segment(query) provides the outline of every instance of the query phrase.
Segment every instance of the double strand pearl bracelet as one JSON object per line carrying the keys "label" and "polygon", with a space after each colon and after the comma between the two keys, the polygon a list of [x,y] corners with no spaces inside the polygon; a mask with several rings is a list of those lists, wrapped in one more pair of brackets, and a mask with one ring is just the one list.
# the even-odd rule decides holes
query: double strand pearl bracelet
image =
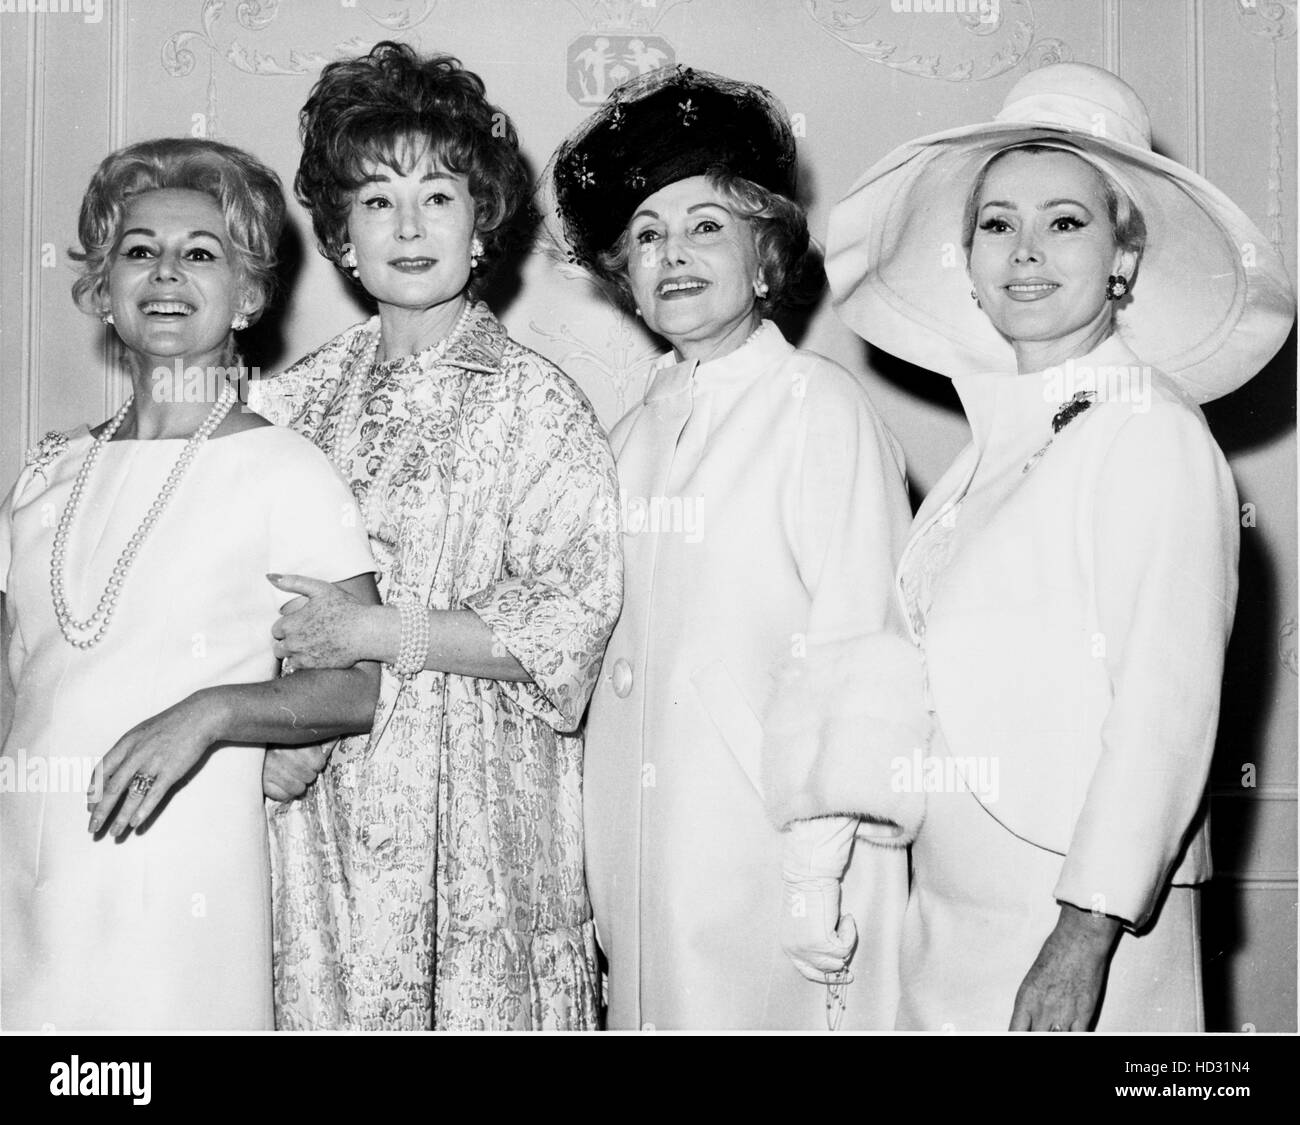
{"label": "double strand pearl bracelet", "polygon": [[396,603],[400,613],[401,627],[398,657],[389,668],[398,676],[405,679],[424,671],[430,639],[430,622],[428,609],[417,601]]}

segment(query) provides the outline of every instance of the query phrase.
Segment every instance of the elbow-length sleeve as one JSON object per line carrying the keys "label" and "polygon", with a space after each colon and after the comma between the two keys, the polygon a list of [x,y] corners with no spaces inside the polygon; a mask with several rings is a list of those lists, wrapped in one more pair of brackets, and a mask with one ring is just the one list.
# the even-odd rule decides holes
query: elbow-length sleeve
{"label": "elbow-length sleeve", "polygon": [[782,671],[764,722],[763,781],[771,818],[780,828],[797,819],[836,815],[859,816],[882,827],[870,834],[881,842],[906,843],[918,825],[922,807],[918,795],[895,792],[889,784],[890,762],[926,743],[928,726],[919,653],[903,635],[894,592],[894,571],[911,521],[901,451],[877,416],[864,391],[848,373],[834,367],[825,378],[809,378],[788,519],[800,573],[811,597],[807,636]]}
{"label": "elbow-length sleeve", "polygon": [[[351,491],[324,454],[299,435],[286,431],[276,435],[281,444],[268,512],[267,569],[271,572],[300,574],[336,583],[377,570],[362,518]],[[279,601],[287,601],[287,596],[271,587],[272,593]]]}
{"label": "elbow-length sleeve", "polygon": [[1238,557],[1237,494],[1228,467],[1199,413],[1175,403],[1156,404],[1148,414],[1135,414],[1120,427],[1097,480],[1093,514],[1096,611],[1113,698],[1101,728],[1101,747],[1055,893],[1058,900],[1119,917],[1138,930],[1148,921],[1175,866],[1203,798],[1215,742],[1224,656],[1235,608]]}
{"label": "elbow-length sleeve", "polygon": [[622,562],[616,473],[609,445],[590,405],[562,373],[537,359],[538,368],[520,398],[514,437],[507,452],[510,480],[504,550],[504,575],[495,584],[464,599],[463,606],[474,611],[531,677],[531,682],[501,682],[500,687],[523,709],[561,732],[577,729],[597,678],[606,643],[622,606]]}

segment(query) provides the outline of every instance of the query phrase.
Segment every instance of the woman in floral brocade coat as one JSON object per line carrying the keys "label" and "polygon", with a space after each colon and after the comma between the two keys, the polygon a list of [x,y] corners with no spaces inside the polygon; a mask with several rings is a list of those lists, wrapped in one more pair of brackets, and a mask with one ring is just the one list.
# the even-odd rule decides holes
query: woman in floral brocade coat
{"label": "woman in floral brocade coat", "polygon": [[253,392],[260,409],[326,448],[353,485],[380,569],[381,607],[362,607],[304,577],[278,579],[294,598],[275,629],[282,653],[300,667],[383,661],[380,702],[371,736],[340,740],[307,795],[272,809],[277,1025],[283,1028],[592,1028],[598,1019],[595,944],[582,867],[581,720],[622,595],[616,482],[609,448],[588,401],[557,368],[509,338],[488,308],[466,296],[528,188],[513,130],[484,99],[481,81],[446,56],[420,60],[408,47],[381,43],[366,57],[329,65],[302,114],[304,154],[295,188],[312,213],[323,252],[377,301],[380,315],[350,329]]}

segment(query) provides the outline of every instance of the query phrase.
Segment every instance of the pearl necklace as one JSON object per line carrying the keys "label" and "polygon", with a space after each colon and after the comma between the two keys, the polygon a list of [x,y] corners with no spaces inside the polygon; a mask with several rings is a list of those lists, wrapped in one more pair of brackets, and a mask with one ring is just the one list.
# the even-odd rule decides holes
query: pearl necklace
{"label": "pearl necklace", "polygon": [[[368,394],[373,388],[373,376],[382,333],[376,332],[363,358],[358,358],[346,374],[347,386],[342,415],[325,450],[331,460],[347,479],[351,479],[350,457],[343,456],[343,442],[359,425]],[[366,528],[373,527],[371,508],[375,497],[382,494],[418,438],[413,431],[407,434],[387,458],[383,473],[372,481],[363,510]],[[452,342],[461,335],[470,319],[472,303],[467,300],[450,334],[427,350],[442,358]]]}
{"label": "pearl necklace", "polygon": [[66,640],[78,649],[87,650],[100,643],[109,628],[122,587],[141,547],[170,501],[202,445],[221,423],[237,400],[235,388],[228,383],[199,429],[190,437],[156,497],[120,555],[93,613],[84,620],[74,618],[68,604],[64,569],[69,540],[75,516],[100,453],[122,424],[134,400],[133,396],[126,401],[92,445],[76,477],[57,526],[53,542],[50,571],[51,591],[56,619]]}

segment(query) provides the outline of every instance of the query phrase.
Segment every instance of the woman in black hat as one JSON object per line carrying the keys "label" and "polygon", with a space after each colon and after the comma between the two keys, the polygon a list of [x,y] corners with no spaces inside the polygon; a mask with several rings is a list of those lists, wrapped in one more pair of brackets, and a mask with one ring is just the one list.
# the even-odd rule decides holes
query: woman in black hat
{"label": "woman in black hat", "polygon": [[645,398],[612,432],[625,508],[625,601],[591,705],[584,769],[588,880],[601,944],[609,961],[608,1027],[777,1028],[890,1025],[893,981],[888,901],[900,906],[905,884],[901,854],[854,847],[857,819],[829,817],[780,833],[766,817],[761,794],[785,766],[789,746],[819,736],[799,727],[816,709],[804,676],[779,690],[776,675],[789,660],[808,666],[832,643],[856,638],[888,648],[892,572],[909,519],[901,452],[854,376],[822,357],[793,347],[766,315],[786,298],[808,253],[807,221],[794,197],[796,149],[786,113],[766,90],[677,67],[651,73],[621,87],[554,156],[552,185],[571,253],[611,286],[672,349],[657,366]]}

